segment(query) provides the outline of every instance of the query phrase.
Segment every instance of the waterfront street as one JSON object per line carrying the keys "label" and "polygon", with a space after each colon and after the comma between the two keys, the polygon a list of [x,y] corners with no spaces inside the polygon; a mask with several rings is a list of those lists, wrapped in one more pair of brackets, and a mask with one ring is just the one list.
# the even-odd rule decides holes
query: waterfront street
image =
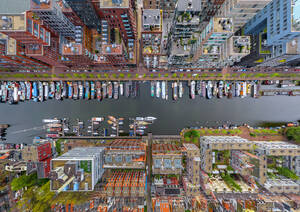
{"label": "waterfront street", "polygon": [[300,114],[299,107],[300,97],[284,96],[274,96],[262,97],[258,99],[250,98],[216,99],[207,100],[198,96],[193,100],[187,95],[188,87],[184,89],[184,96],[178,101],[158,99],[150,97],[150,83],[140,83],[140,95],[136,98],[127,98],[122,96],[118,100],[106,99],[101,102],[94,100],[67,100],[61,101],[53,100],[49,100],[45,102],[24,102],[17,105],[0,104],[1,123],[9,124],[12,126],[8,128],[7,142],[18,143],[24,142],[31,143],[34,136],[45,135],[45,131],[41,130],[42,123],[42,119],[47,118],[78,118],[85,121],[92,117],[99,116],[107,117],[109,115],[125,118],[124,130],[128,132],[128,118],[140,116],[152,116],[157,117],[157,121],[146,130],[155,134],[178,134],[182,128],[192,126],[217,126],[224,124],[228,121],[233,124],[238,124],[247,123],[253,126],[265,121],[270,121],[274,122],[281,121],[292,121],[300,119]]}

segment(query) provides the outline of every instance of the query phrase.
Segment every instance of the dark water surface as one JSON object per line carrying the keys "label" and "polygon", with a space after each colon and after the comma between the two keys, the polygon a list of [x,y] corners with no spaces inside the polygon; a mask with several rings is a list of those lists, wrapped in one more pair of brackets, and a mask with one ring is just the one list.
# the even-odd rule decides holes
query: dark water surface
{"label": "dark water surface", "polygon": [[99,102],[96,100],[62,100],[64,101],[50,100],[42,103],[28,102],[22,102],[17,105],[0,104],[0,123],[6,123],[12,125],[8,130],[7,141],[15,143],[25,142],[27,143],[31,142],[34,136],[43,135],[44,131],[40,129],[42,125],[42,119],[58,117],[59,118],[68,117],[73,119],[78,118],[86,121],[92,117],[99,116],[107,117],[109,115],[126,118],[140,116],[154,116],[158,118],[156,122],[150,126],[147,132],[151,131],[156,134],[176,134],[183,128],[189,126],[215,126],[229,122],[235,124],[247,123],[253,126],[265,121],[274,122],[287,121],[291,121],[300,119],[300,96],[296,97],[281,96],[263,97],[257,99],[251,98],[215,99],[209,100],[196,96],[195,100],[190,99],[188,95],[188,88],[185,87],[184,97],[175,102],[171,98],[171,90],[169,84],[169,101],[150,97],[150,83],[142,83],[140,86],[140,95],[136,99],[121,97],[117,100],[109,99]]}

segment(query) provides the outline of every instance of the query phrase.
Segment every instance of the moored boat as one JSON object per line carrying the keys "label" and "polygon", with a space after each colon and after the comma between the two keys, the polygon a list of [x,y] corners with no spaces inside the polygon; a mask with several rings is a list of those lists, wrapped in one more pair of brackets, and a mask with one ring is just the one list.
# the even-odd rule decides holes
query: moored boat
{"label": "moored boat", "polygon": [[111,82],[108,82],[108,98],[110,98],[110,100],[113,96],[113,86]]}
{"label": "moored boat", "polygon": [[25,82],[26,88],[26,99],[29,100],[32,98],[32,86],[31,82]]}
{"label": "moored boat", "polygon": [[50,84],[50,91],[49,96],[50,98],[54,98],[55,96],[55,84],[56,83],[52,82]]}
{"label": "moored boat", "polygon": [[33,89],[32,96],[34,101],[37,102],[38,100],[38,87],[37,82],[33,82]]}
{"label": "moored boat", "polygon": [[160,96],[161,90],[160,86],[160,82],[158,80],[156,83],[156,97],[159,98]]}
{"label": "moored boat", "polygon": [[102,82],[98,81],[96,83],[96,87],[97,99],[100,101],[102,98],[101,83]]}
{"label": "moored boat", "polygon": [[224,83],[223,81],[219,81],[218,90],[218,97],[221,98],[223,97],[223,93]]}
{"label": "moored boat", "polygon": [[212,90],[213,86],[211,81],[208,81],[206,87],[206,94],[208,95],[206,95],[208,99],[211,99],[212,97]]}
{"label": "moored boat", "polygon": [[151,83],[151,97],[154,97],[155,89],[155,85],[154,81],[151,81],[150,85]]}
{"label": "moored boat", "polygon": [[70,82],[67,82],[68,86],[68,98],[71,99],[73,98],[73,84],[70,80]]}
{"label": "moored boat", "polygon": [[48,100],[49,96],[49,83],[47,82],[45,82],[43,83],[44,87],[44,96],[45,100]]}
{"label": "moored boat", "polygon": [[20,86],[21,92],[20,99],[21,101],[25,101],[26,99],[26,86],[24,82],[20,82]]}
{"label": "moored boat", "polygon": [[56,82],[56,87],[55,96],[56,100],[61,100],[61,94],[62,90],[61,87],[61,83],[60,82]]}
{"label": "moored boat", "polygon": [[166,84],[165,81],[162,81],[162,89],[161,87],[162,91],[162,99],[165,99],[166,96],[165,91]]}
{"label": "moored boat", "polygon": [[182,98],[183,96],[183,83],[181,82],[179,82],[179,98]]}
{"label": "moored boat", "polygon": [[118,99],[119,97],[119,86],[118,82],[114,82],[114,87],[113,85],[114,89],[114,93],[113,91],[114,94],[113,97],[115,98],[113,99]]}
{"label": "moored boat", "polygon": [[176,101],[178,98],[178,87],[177,82],[173,82],[172,84],[173,92],[173,99]]}
{"label": "moored boat", "polygon": [[73,99],[77,100],[78,98],[79,93],[78,84],[79,83],[75,82],[73,84]]}
{"label": "moored boat", "polygon": [[206,96],[206,82],[205,81],[201,81],[201,96],[205,98]]}
{"label": "moored boat", "polygon": [[191,81],[190,88],[190,97],[193,99],[195,99],[195,81]]}
{"label": "moored boat", "polygon": [[123,96],[124,94],[124,83],[122,82],[121,81],[119,86],[120,90],[120,95]]}
{"label": "moored boat", "polygon": [[85,95],[85,99],[88,99],[86,100],[90,99],[90,84],[87,80],[85,83],[85,93],[84,97]]}
{"label": "moored boat", "polygon": [[43,83],[42,82],[38,82],[39,90],[39,97],[38,98],[40,102],[43,102],[44,100],[44,90]]}
{"label": "moored boat", "polygon": [[91,99],[94,99],[96,94],[95,89],[95,85],[93,81],[92,80],[90,84],[91,88]]}
{"label": "moored boat", "polygon": [[84,97],[84,87],[80,81],[78,82],[79,92],[79,99],[83,99]]}
{"label": "moored boat", "polygon": [[105,81],[103,84],[102,82],[102,86],[103,98],[102,96],[103,100],[105,98],[107,98],[107,85]]}

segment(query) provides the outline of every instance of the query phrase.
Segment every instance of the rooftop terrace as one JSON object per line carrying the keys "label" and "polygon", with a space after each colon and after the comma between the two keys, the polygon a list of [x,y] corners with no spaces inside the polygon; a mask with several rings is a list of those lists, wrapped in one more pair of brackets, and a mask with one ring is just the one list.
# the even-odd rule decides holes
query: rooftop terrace
{"label": "rooftop terrace", "polygon": [[0,15],[0,31],[13,31],[18,30],[16,31],[21,31],[25,30],[25,16],[24,14],[21,14],[17,15]]}
{"label": "rooftop terrace", "polygon": [[82,44],[78,44],[74,42],[72,42],[68,43],[62,44],[62,54],[65,55],[82,55]]}
{"label": "rooftop terrace", "polygon": [[122,45],[118,44],[103,44],[102,47],[102,53],[108,55],[118,55],[122,54]]}
{"label": "rooftop terrace", "polygon": [[100,2],[100,8],[128,8],[129,6],[129,0],[99,0]]}
{"label": "rooftop terrace", "polygon": [[[52,0],[31,0],[31,9],[39,9],[43,10],[47,9],[46,10],[51,8],[53,3],[52,1],[54,1]],[[57,0],[54,0],[55,1]]]}

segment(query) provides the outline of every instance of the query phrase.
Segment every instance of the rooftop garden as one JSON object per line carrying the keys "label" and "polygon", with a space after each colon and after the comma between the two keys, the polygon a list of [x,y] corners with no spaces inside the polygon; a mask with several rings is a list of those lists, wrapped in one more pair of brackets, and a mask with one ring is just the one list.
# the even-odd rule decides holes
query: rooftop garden
{"label": "rooftop garden", "polygon": [[24,188],[24,192],[21,199],[17,202],[17,206],[16,206],[19,211],[31,211],[35,212],[46,211],[50,211],[52,205],[59,203],[65,204],[69,203],[74,204],[80,204],[85,202],[90,198],[90,193],[86,192],[62,192],[55,196],[55,192],[50,191],[50,181],[47,179],[37,179],[37,175],[35,172],[34,174],[28,175],[23,174],[18,178],[14,178],[11,184],[12,190],[16,191]]}

